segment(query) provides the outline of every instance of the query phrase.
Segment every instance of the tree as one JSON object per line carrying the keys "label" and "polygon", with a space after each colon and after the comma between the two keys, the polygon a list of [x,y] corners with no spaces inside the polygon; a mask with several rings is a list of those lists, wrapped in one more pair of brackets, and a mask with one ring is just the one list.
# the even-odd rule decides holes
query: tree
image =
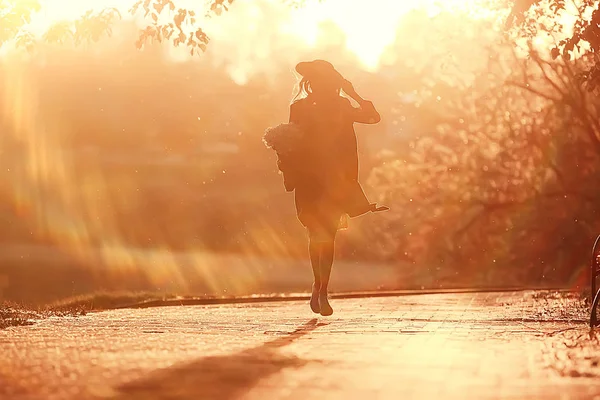
{"label": "tree", "polygon": [[[209,41],[208,37],[201,27],[196,26],[199,19],[197,11],[179,7],[171,0],[138,0],[127,10],[131,16],[142,15],[148,22],[147,26],[140,30],[138,39],[135,43],[139,50],[149,42],[169,42],[176,46],[184,45],[188,47],[192,55],[205,49]],[[111,7],[98,11],[89,10],[76,21],[68,22],[62,22],[51,27],[42,38],[49,43],[58,43],[71,42],[78,44],[97,41],[105,35],[111,35],[114,22],[122,18],[120,11]],[[31,20],[33,14],[41,9],[41,3],[37,0],[1,0],[0,5],[0,46],[10,40],[15,38],[17,46],[31,50],[35,48],[36,39],[30,33],[23,29]],[[203,17],[210,18],[227,10],[234,0],[213,0],[209,5],[207,10]]]}
{"label": "tree", "polygon": [[[578,56],[588,64],[578,73],[578,80],[591,90],[597,88],[600,83],[600,60],[597,55],[600,50],[600,2],[593,0],[516,0],[507,21],[507,27],[516,27],[526,32],[530,36],[543,32],[556,39],[555,44],[551,51],[552,58],[562,57],[568,60]],[[574,25],[561,23],[561,17],[570,13],[576,17]],[[555,21],[551,24],[538,22],[541,16],[552,16]]]}
{"label": "tree", "polygon": [[513,283],[566,282],[579,267],[587,263],[587,247],[600,228],[600,218],[595,206],[600,199],[595,189],[600,183],[600,130],[597,122],[599,102],[593,92],[589,92],[580,84],[579,71],[587,65],[584,59],[569,60],[562,57],[553,60],[531,46],[520,52],[514,42],[497,37],[487,48],[479,48],[473,43],[464,46],[488,59],[487,64],[478,70],[477,78],[462,81],[456,71],[464,71],[464,65],[447,66],[445,72],[432,65],[422,71],[421,81],[414,83],[419,89],[414,105],[404,104],[403,114],[415,120],[428,121],[430,126],[418,126],[419,134],[403,151],[395,150],[382,155],[381,165],[372,172],[370,184],[383,193],[381,201],[394,206],[383,225],[371,227],[369,241],[382,244],[375,250],[389,260],[407,259],[415,263],[415,270],[424,269],[426,275],[456,281],[458,275],[466,285],[477,282],[490,284]]}
{"label": "tree", "polygon": [[[205,51],[210,39],[201,26],[201,19],[212,18],[228,11],[234,0],[211,0],[204,6],[199,6],[202,10],[179,7],[176,0],[131,0],[132,4],[128,11],[131,16],[143,16],[148,23],[140,30],[135,45],[139,50],[150,42],[168,42],[175,46],[186,46],[192,55]],[[49,29],[43,37],[44,41],[51,43],[71,42],[78,44],[97,41],[103,36],[111,34],[114,23],[123,17],[116,8],[107,8],[99,11],[90,10],[75,21],[59,23]],[[0,0],[0,47],[9,40],[16,39],[17,46],[31,51],[35,50],[36,38],[23,28],[30,22],[33,14],[41,9],[40,0]],[[280,0],[291,7],[301,7],[307,0]]]}

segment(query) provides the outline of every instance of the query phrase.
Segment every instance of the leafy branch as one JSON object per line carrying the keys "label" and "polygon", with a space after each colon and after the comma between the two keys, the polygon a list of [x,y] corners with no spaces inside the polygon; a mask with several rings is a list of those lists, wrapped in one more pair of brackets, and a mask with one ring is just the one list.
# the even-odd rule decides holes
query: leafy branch
{"label": "leafy branch", "polygon": [[[137,0],[128,11],[131,16],[142,15],[148,22],[146,26],[140,29],[138,38],[135,43],[137,49],[142,49],[149,43],[169,42],[176,47],[184,45],[189,48],[191,56],[205,51],[210,39],[204,30],[197,26],[199,19],[196,11],[176,6],[176,0]],[[55,44],[72,43],[76,45],[96,42],[105,36],[110,36],[115,23],[123,18],[119,10],[112,8],[107,8],[100,11],[89,10],[75,21],[58,23],[49,28],[41,39],[46,43]],[[23,0],[12,2],[5,0],[0,0],[0,45],[14,38],[17,47],[33,51],[37,42],[35,36],[25,30],[26,25],[31,22],[32,16],[42,8],[37,0]],[[229,9],[234,0],[212,0],[203,18],[210,18],[215,15],[220,15]]]}

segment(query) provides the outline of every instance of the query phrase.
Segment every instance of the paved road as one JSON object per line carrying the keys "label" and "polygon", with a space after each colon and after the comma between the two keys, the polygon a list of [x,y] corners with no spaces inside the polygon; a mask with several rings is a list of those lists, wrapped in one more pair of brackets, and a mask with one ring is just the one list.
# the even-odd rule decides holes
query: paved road
{"label": "paved road", "polygon": [[451,294],[339,300],[333,302],[336,313],[330,318],[314,318],[306,304],[299,302],[214,306],[170,307],[102,312],[74,318],[53,318],[28,327],[11,328],[0,332],[0,399],[376,399],[439,398],[462,399],[518,399],[533,398],[556,399],[600,399],[600,375],[594,374],[598,353],[589,352],[579,361],[592,365],[586,372],[569,365],[567,339],[591,334],[582,323],[541,316],[529,292],[506,293]]}

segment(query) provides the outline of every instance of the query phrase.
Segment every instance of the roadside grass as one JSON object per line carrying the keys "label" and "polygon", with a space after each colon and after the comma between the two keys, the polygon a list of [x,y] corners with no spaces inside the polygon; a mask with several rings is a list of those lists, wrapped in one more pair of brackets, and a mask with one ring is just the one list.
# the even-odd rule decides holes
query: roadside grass
{"label": "roadside grass", "polygon": [[547,367],[563,377],[576,378],[596,379],[600,378],[600,331],[596,328],[589,328],[590,308],[590,289],[583,292],[537,292],[532,295],[537,308],[537,317],[541,322],[550,320],[569,323],[570,328],[558,331],[546,340],[541,352],[542,358]]}
{"label": "roadside grass", "polygon": [[40,320],[50,317],[82,316],[89,312],[113,309],[147,301],[156,300],[175,299],[176,295],[154,292],[131,292],[125,291],[115,292],[101,291],[89,294],[70,297],[38,307],[33,307],[6,301],[0,301],[0,329],[4,329],[10,327],[31,325]]}
{"label": "roadside grass", "polygon": [[79,314],[91,311],[99,311],[113,309],[153,300],[162,300],[175,299],[178,295],[156,292],[143,291],[139,292],[121,291],[114,292],[104,291],[100,291],[94,293],[69,297],[49,304],[44,307],[46,311],[57,313],[62,313]]}
{"label": "roadside grass", "polygon": [[28,310],[16,304],[8,302],[0,302],[0,329],[4,329],[13,326],[18,326],[31,325],[35,323],[35,320],[42,318],[41,314],[32,310]]}
{"label": "roadside grass", "polygon": [[542,321],[559,321],[575,323],[588,323],[590,310],[589,290],[584,292],[561,291],[539,291],[532,294],[534,309],[533,318]]}

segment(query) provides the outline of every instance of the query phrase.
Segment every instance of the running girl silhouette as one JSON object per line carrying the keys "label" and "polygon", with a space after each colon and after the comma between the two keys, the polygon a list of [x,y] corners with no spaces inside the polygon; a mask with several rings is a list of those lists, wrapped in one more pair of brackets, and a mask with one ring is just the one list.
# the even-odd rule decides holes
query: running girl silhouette
{"label": "running girl silhouette", "polygon": [[[277,151],[279,168],[283,174],[286,191],[295,191],[295,202],[298,219],[308,230],[310,259],[314,277],[310,306],[313,312],[326,316],[333,315],[333,310],[328,300],[328,288],[334,256],[334,246],[337,230],[345,228],[346,216],[355,217],[369,212],[382,211],[389,209],[369,202],[358,181],[358,162],[357,143],[353,123],[375,124],[380,121],[380,116],[371,102],[359,96],[350,82],[344,78],[329,62],[322,60],[298,63],[296,70],[301,76],[298,93],[291,105],[289,123],[267,130],[264,139],[266,145]],[[356,101],[360,106],[356,109],[347,98],[341,96],[341,91]]]}

